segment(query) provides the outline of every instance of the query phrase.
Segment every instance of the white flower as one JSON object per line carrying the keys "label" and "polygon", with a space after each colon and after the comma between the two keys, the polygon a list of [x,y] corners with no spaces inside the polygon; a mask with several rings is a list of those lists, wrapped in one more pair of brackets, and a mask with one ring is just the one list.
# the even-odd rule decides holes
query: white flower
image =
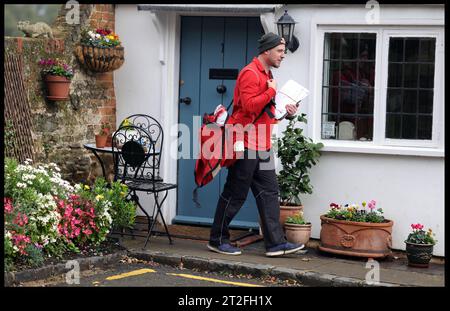
{"label": "white flower", "polygon": [[18,182],[17,185],[18,188],[26,188],[27,186],[27,184],[25,183]]}
{"label": "white flower", "polygon": [[97,38],[100,38],[102,36],[99,34],[95,34],[96,39]]}

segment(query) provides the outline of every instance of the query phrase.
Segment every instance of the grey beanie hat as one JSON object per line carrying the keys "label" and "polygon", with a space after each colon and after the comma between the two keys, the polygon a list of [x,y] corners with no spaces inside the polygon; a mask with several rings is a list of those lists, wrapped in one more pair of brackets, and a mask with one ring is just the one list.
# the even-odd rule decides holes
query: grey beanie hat
{"label": "grey beanie hat", "polygon": [[271,49],[279,45],[280,44],[284,44],[285,42],[283,38],[282,37],[271,32],[265,34],[258,40],[259,44],[258,49],[258,54],[260,54],[267,50]]}

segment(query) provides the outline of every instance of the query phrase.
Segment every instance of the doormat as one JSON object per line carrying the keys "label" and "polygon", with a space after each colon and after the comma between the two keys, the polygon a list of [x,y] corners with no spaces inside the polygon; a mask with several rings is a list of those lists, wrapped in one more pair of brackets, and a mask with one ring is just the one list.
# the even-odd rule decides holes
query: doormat
{"label": "doormat", "polygon": [[[205,241],[209,241],[211,227],[189,225],[173,224],[171,225],[167,225],[170,235],[176,238],[191,239]],[[230,229],[230,241],[235,243],[243,239],[248,240],[248,237],[256,235],[254,231],[234,229]],[[138,216],[136,218],[135,230],[140,231],[147,231],[147,221],[146,217]],[[156,226],[155,231],[165,233],[164,225],[158,223],[154,225]]]}

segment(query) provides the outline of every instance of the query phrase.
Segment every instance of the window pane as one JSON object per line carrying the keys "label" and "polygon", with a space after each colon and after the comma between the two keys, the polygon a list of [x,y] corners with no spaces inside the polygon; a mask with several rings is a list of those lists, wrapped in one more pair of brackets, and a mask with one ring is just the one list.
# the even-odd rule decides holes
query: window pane
{"label": "window pane", "polygon": [[374,95],[373,88],[367,88],[367,93],[362,99],[362,100],[357,107],[357,113],[366,114],[372,114],[373,112]]}
{"label": "window pane", "polygon": [[337,88],[324,88],[323,91],[323,100],[322,98],[323,106],[323,110],[322,108],[323,113],[337,113],[338,111],[338,103],[339,89]]}
{"label": "window pane", "polygon": [[323,85],[326,86],[333,85],[331,86],[339,85],[340,73],[339,64],[341,63],[338,61],[324,61],[324,78]]}
{"label": "window pane", "polygon": [[403,66],[402,64],[392,63],[394,64],[389,64],[388,73],[388,87],[401,87],[402,85],[403,70]]}
{"label": "window pane", "polygon": [[416,139],[417,122],[417,118],[416,115],[403,115],[402,126],[402,137],[400,138],[407,139]]}
{"label": "window pane", "polygon": [[340,50],[341,34],[339,33],[327,33],[326,32],[325,37],[324,60],[325,59],[339,59],[340,57]]}
{"label": "window pane", "polygon": [[356,60],[358,57],[358,34],[352,33],[343,33],[342,36],[342,59],[347,59]]}
{"label": "window pane", "polygon": [[431,139],[432,127],[432,117],[430,116],[419,116],[418,119],[418,139]]}
{"label": "window pane", "polygon": [[404,101],[403,102],[403,112],[406,113],[416,113],[417,111],[417,103],[418,99],[417,97],[418,95],[416,90],[405,90],[403,96]]}
{"label": "window pane", "polygon": [[[386,138],[409,139],[431,139],[432,134],[431,130],[433,105],[433,94],[435,65],[434,62],[435,46],[436,42],[435,38],[417,38],[410,37],[406,38],[390,38],[389,48],[388,83],[386,109],[387,114],[386,119]],[[404,53],[404,60],[399,54]]]}
{"label": "window pane", "polygon": [[434,62],[435,58],[435,39],[422,39],[420,42],[420,46],[419,61],[428,62]]}
{"label": "window pane", "polygon": [[356,121],[356,139],[362,141],[371,141],[373,136],[373,117],[358,117]]}
{"label": "window pane", "polygon": [[357,62],[351,62],[347,61],[341,63],[341,71],[339,77],[339,84],[342,86],[349,86],[356,81]]}
{"label": "window pane", "polygon": [[391,38],[389,44],[389,61],[392,62],[400,62],[404,61],[403,57],[403,53],[404,41],[402,38]]}
{"label": "window pane", "polygon": [[419,65],[417,64],[405,64],[404,67],[405,70],[404,75],[404,87],[411,88],[419,87],[418,86],[418,73]]}
{"label": "window pane", "polygon": [[419,103],[418,112],[421,113],[432,113],[433,109],[433,91],[428,91],[422,90],[420,91],[419,92]]}
{"label": "window pane", "polygon": [[[322,111],[324,115],[322,122],[322,138],[331,139],[343,139],[356,140],[363,136],[368,140],[372,140],[373,132],[373,121],[369,121],[373,118],[374,100],[375,70],[376,33],[325,33],[324,40]],[[336,129],[336,133],[332,135],[332,129]],[[360,122],[361,128],[357,129]]]}
{"label": "window pane", "polygon": [[421,64],[420,67],[420,87],[423,88],[433,88],[434,86],[434,65],[432,64]]}
{"label": "window pane", "polygon": [[356,113],[356,107],[359,103],[361,97],[361,93],[358,86],[354,85],[349,87],[343,88],[339,88],[340,92],[340,112],[343,113]]}
{"label": "window pane", "polygon": [[361,35],[360,33],[359,54],[359,58],[362,60],[374,60],[375,58],[376,35],[371,33],[362,33]]}
{"label": "window pane", "polygon": [[388,114],[386,120],[386,138],[400,138],[401,132],[401,115],[397,114]]}
{"label": "window pane", "polygon": [[410,62],[414,62],[418,60],[419,48],[419,39],[415,38],[405,39],[405,61]]}
{"label": "window pane", "polygon": [[387,112],[401,112],[402,106],[402,91],[398,89],[388,89],[387,98]]}
{"label": "window pane", "polygon": [[359,75],[358,78],[359,82],[366,86],[374,86],[375,70],[375,62],[359,62],[358,64],[359,68],[358,73],[359,71]]}

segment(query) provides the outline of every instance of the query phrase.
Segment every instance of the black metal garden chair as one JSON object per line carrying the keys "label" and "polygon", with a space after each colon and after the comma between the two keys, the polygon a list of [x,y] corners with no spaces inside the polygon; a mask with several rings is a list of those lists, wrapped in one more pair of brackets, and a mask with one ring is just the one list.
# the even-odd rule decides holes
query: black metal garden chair
{"label": "black metal garden chair", "polygon": [[[145,127],[136,125],[121,125],[114,134],[112,140],[114,175],[114,181],[119,180],[128,186],[129,191],[127,198],[133,200],[146,216],[148,221],[148,231],[144,247],[145,248],[153,231],[153,229],[159,215],[171,245],[173,242],[161,210],[162,205],[167,197],[168,191],[177,187],[177,184],[164,183],[160,175],[160,167],[162,152],[164,134],[161,125],[153,117],[146,116],[148,121],[152,121],[152,123],[147,122]],[[151,217],[139,202],[138,191],[153,194],[154,200],[154,204],[153,213]]]}

